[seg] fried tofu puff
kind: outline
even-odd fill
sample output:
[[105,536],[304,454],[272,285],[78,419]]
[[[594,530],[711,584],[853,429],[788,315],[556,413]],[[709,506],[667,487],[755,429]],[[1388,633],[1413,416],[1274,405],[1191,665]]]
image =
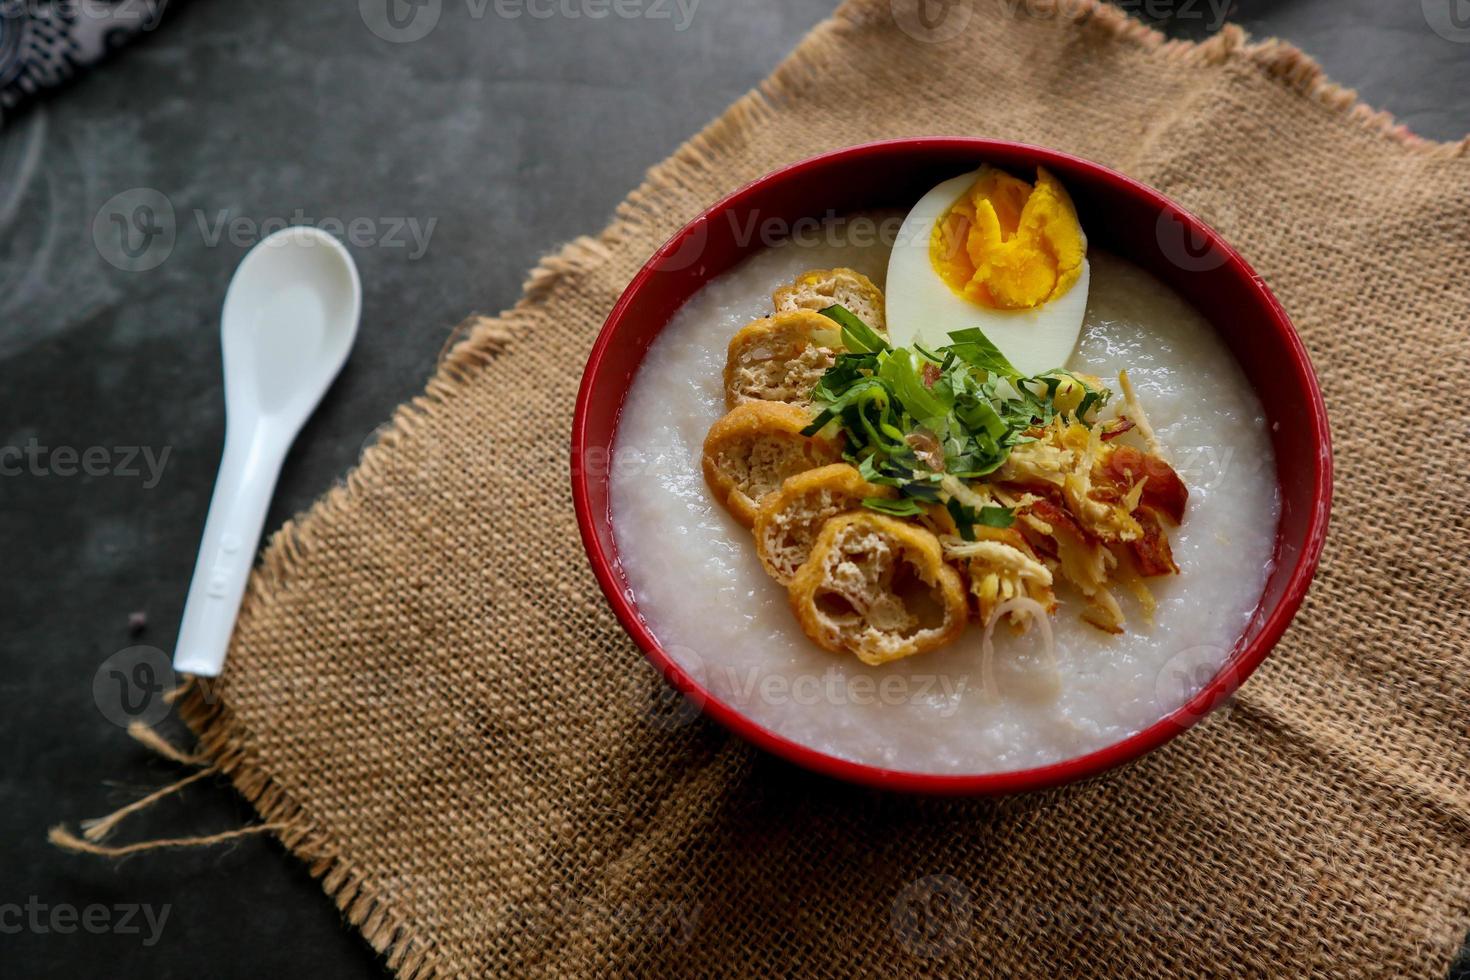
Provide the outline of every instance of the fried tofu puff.
[[766,496],[759,507],[754,526],[757,552],[766,571],[781,584],[788,585],[808,558],[823,527],[829,519],[861,508],[864,499],[879,498],[890,499],[897,495],[893,488],[871,484],[862,478],[857,469],[845,463],[838,463],[799,473],[786,479],[779,490]]
[[781,402],[801,406],[809,405],[812,390],[843,348],[840,326],[832,319],[810,310],[792,310],[751,322],[736,332],[728,346],[724,378],[727,407],[733,408],[749,401]]
[[818,311],[833,305],[843,306],[869,326],[880,333],[886,332],[885,300],[882,291],[866,276],[852,269],[840,268],[811,270],[800,274],[792,284],[778,288],[772,295],[775,310],[779,312],[804,309]]
[[877,665],[935,649],[958,638],[965,628],[968,610],[961,576],[945,562],[939,540],[923,527],[868,511],[856,511],[827,520],[806,562],[799,569],[788,588],[790,604],[805,634],[828,651],[853,653],[866,664]]
[[822,434],[807,437],[800,433],[812,422],[810,412],[784,403],[753,401],[738,405],[715,423],[708,432],[703,446],[702,465],[704,476],[715,497],[743,526],[753,527],[761,499],[778,488],[791,475],[839,461],[841,454],[838,442]]

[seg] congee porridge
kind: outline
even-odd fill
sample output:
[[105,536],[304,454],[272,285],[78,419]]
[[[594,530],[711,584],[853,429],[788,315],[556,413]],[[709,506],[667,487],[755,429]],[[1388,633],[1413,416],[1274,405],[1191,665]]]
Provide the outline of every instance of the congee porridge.
[[1065,188],[1043,169],[1030,180],[988,167],[938,185],[905,215],[871,214],[830,222],[823,234],[771,246],[701,288],[649,348],[620,413],[610,504],[622,567],[641,616],[666,651],[720,700],[786,738],[852,761],[912,772],[981,774],[1059,762],[1122,740],[1179,707],[1219,668],[1254,612],[1271,565],[1278,511],[1274,463],[1261,407],[1233,359],[1200,314],[1146,271],[1089,246]]

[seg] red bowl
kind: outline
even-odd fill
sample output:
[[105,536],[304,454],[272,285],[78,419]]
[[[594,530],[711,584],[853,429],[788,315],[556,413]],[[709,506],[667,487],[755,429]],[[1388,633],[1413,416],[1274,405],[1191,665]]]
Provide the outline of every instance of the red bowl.
[[[1209,227],[1161,194],[1115,171],[1064,153],[1030,145],[974,138],[916,138],[873,143],[841,149],[779,169],[739,189],[695,218],[664,244],[633,279],[610,314],[590,354],[577,398],[571,443],[573,496],[581,535],[597,580],[621,623],[667,680],[712,718],[743,738],[801,766],[851,782],[900,791],[942,794],[1000,794],[1050,787],[1101,773],[1150,751],[1190,727],[1232,693],[1266,657],[1293,617],[1309,586],[1326,536],[1331,498],[1331,452],[1327,412],[1304,346],[1276,298],[1249,265]],[[681,306],[707,282],[764,245],[750,229],[773,218],[785,222],[875,207],[909,208],[926,190],[985,161],[1027,175],[1043,164],[1069,188],[1091,242],[1132,260],[1171,286],[1206,316],[1234,354],[1265,408],[1274,447],[1282,506],[1275,543],[1275,563],[1254,616],[1219,672],[1183,707],[1134,735],[1087,754],[1036,768],[987,774],[933,774],[891,770],[842,759],[784,738],[717,699],[673,660],[641,619],[620,565],[610,514],[608,467],[590,462],[609,459],[626,393],[650,344]]]

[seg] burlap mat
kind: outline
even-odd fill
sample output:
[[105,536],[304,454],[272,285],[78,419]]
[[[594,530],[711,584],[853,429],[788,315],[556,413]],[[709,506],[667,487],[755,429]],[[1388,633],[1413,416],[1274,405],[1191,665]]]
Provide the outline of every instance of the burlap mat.
[[[1470,920],[1470,760],[1465,443],[1470,407],[1470,161],[1464,147],[1419,143],[1329,84],[1300,52],[1272,41],[1250,47],[1234,28],[1199,46],[1169,43],[1116,13],[1073,0],[1059,14],[1014,0],[950,6],[938,26],[893,18],[911,3],[852,2],[808,37],[771,78],[652,172],[605,231],[541,262],[516,309],[476,327],[346,482],[274,539],[245,605],[222,686],[181,706],[206,748],[393,968],[405,976],[510,974],[991,975],[1444,975]],[[566,451],[574,396],[586,350],[623,285],[665,236],[712,199],[777,165],[843,144],[909,134],[976,134],[1044,143],[1114,166],[1159,188],[1215,223],[1270,281],[1305,336],[1333,413],[1338,470],[1334,528],[1316,584],[1292,630],[1231,706],[1142,762],[1086,786],[994,802],[909,799],[827,783],[760,754],[713,726],[654,711],[660,682],[616,624],[584,563],[569,498]]]

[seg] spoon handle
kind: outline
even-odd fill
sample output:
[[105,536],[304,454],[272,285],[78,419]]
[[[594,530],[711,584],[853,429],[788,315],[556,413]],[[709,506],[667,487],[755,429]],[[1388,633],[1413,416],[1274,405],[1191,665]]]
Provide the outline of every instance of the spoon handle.
[[253,564],[270,501],[290,439],[280,439],[265,425],[257,425],[239,437],[227,428],[225,447],[181,624],[174,660],[175,671],[207,677],[217,676],[222,668],[245,586]]

